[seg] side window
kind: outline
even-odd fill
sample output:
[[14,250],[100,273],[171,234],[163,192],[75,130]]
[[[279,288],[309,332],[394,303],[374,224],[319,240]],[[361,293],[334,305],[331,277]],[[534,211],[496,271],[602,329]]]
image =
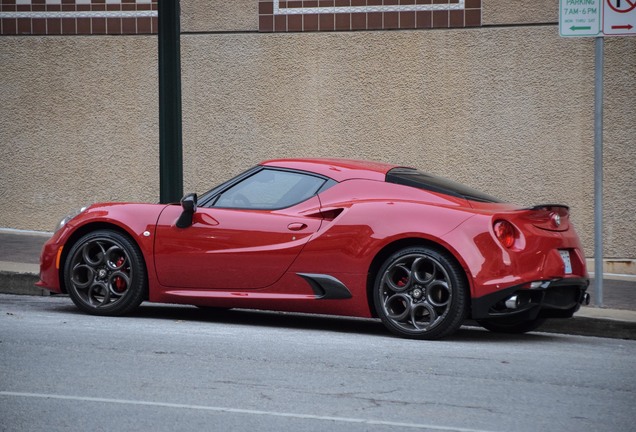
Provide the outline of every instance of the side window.
[[249,209],[278,209],[288,207],[304,201],[316,194],[326,181],[325,179],[300,173],[267,169],[263,169],[233,186],[221,194],[213,205],[215,207]]

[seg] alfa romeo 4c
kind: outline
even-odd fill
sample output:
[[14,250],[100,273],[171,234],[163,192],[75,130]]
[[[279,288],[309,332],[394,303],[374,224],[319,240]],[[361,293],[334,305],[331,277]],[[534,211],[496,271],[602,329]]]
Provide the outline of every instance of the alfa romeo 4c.
[[286,159],[266,161],[199,196],[189,193],[177,204],[98,203],[66,217],[42,250],[39,286],[58,293],[67,293],[80,310],[97,315],[122,315],[130,312],[144,301],[195,305],[211,309],[245,308],[379,318],[392,333],[407,338],[434,339],[451,335],[469,318],[492,331],[518,333],[534,330],[547,318],[568,318],[588,301],[588,277],[581,245],[564,205],[549,204],[520,208],[459,184],[411,168],[381,163],[346,160]]

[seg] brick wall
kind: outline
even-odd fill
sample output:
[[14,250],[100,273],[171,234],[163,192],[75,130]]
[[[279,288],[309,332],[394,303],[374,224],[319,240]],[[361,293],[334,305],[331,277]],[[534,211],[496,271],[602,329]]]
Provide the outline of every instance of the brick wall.
[[157,32],[157,6],[158,0],[0,0],[0,35],[76,35],[109,34],[113,35],[126,34],[148,34]]
[[481,0],[317,0],[307,1],[259,0],[259,32],[286,32],[372,30],[411,29],[448,28],[475,27],[481,25]]

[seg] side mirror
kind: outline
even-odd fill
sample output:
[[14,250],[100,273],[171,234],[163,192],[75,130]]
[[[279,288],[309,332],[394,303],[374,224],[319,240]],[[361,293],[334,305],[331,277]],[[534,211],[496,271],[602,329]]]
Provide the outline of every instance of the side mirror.
[[180,216],[176,222],[176,226],[179,228],[186,228],[192,225],[193,216],[196,211],[197,207],[198,198],[196,193],[186,194],[180,201],[183,210]]

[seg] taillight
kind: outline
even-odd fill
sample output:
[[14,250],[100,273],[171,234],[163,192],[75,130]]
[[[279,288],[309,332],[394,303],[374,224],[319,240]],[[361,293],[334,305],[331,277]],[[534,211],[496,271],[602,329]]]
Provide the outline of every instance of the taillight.
[[510,222],[503,220],[497,220],[493,226],[494,232],[497,238],[502,244],[505,248],[510,248],[514,245],[516,236],[516,231],[514,227]]

